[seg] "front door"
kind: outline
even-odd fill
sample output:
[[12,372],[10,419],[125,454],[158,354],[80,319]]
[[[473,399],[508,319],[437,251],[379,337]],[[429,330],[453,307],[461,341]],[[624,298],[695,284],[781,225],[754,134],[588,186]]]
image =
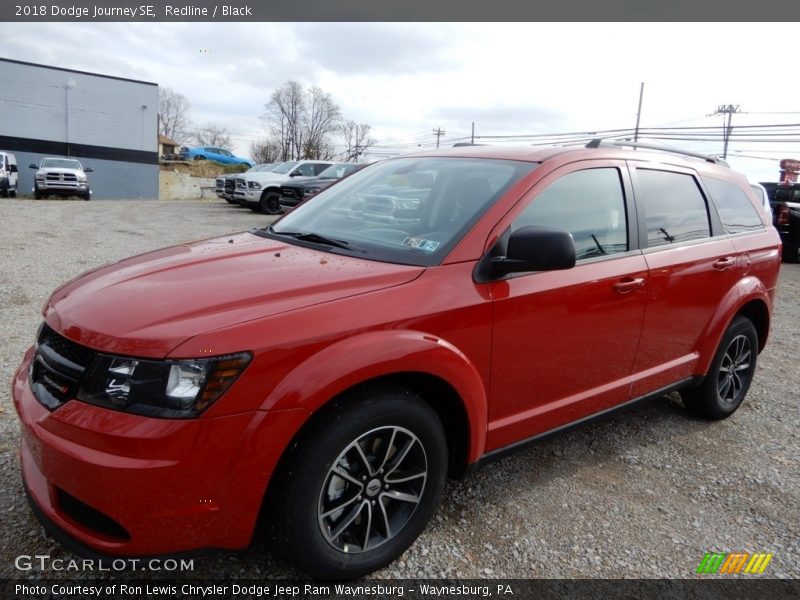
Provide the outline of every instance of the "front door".
[[642,327],[648,281],[647,266],[638,245],[628,172],[624,161],[601,161],[574,163],[545,176],[499,227],[514,230],[531,224],[569,230],[575,242],[577,265],[569,270],[516,274],[490,284],[494,310],[488,450],[495,449],[555,428],[630,399],[630,379]]

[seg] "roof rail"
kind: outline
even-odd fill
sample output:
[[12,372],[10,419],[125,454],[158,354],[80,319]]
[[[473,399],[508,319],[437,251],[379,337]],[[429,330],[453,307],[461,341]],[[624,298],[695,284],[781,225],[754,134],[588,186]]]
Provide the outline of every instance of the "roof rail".
[[662,146],[651,144],[614,140],[608,141],[601,138],[595,138],[586,144],[585,148],[612,147],[624,147],[639,148],[679,154],[701,159],[716,164],[729,167],[727,161],[717,157],[678,149],[666,146]]

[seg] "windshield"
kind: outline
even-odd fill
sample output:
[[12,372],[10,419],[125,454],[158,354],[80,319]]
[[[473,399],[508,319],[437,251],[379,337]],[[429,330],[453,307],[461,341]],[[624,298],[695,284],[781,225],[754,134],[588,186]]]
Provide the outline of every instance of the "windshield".
[[280,174],[285,174],[289,172],[294,166],[298,164],[298,161],[289,161],[282,163],[277,166],[270,171]]
[[362,167],[364,165],[354,164],[333,164],[322,171],[318,176],[321,178],[341,178],[352,173]]
[[40,168],[59,168],[78,169],[82,169],[80,162],[76,160],[70,159],[46,158],[41,161]]
[[398,159],[382,162],[360,171],[303,204],[278,222],[266,233],[284,239],[314,240],[324,246],[323,238],[330,240],[331,251],[347,252],[371,259],[424,266],[438,264],[463,235],[504,191],[537,166],[533,163],[487,159],[427,157]]
[[270,171],[276,166],[272,163],[267,164],[259,164],[255,165],[246,171],[247,172]]

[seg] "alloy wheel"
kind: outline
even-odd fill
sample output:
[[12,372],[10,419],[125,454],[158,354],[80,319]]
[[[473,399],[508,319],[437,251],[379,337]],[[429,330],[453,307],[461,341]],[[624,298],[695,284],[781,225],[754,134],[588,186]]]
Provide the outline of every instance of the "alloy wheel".
[[350,443],[340,454],[329,470],[322,487],[318,503],[318,522],[323,535],[327,542],[336,549],[349,554],[372,550],[393,538],[407,524],[422,498],[428,474],[428,464],[425,450],[417,436],[407,429],[396,426],[387,426],[371,430]]
[[737,403],[748,381],[752,353],[750,341],[745,335],[738,335],[730,341],[723,357],[718,374],[717,389],[720,400],[727,403]]

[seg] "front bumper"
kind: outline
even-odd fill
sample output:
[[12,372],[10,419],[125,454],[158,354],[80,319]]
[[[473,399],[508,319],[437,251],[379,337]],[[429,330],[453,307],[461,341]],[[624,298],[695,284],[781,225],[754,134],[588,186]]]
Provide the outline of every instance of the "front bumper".
[[72,399],[51,413],[37,401],[27,380],[33,352],[29,351],[13,380],[12,397],[21,422],[22,435],[20,455],[22,473],[28,495],[49,528],[55,527],[80,544],[101,554],[115,556],[141,556],[170,554],[206,548],[242,548],[249,543],[258,517],[266,486],[284,448],[307,415],[302,409],[270,412],[258,411],[213,418],[177,420],[147,418],[104,409]]

